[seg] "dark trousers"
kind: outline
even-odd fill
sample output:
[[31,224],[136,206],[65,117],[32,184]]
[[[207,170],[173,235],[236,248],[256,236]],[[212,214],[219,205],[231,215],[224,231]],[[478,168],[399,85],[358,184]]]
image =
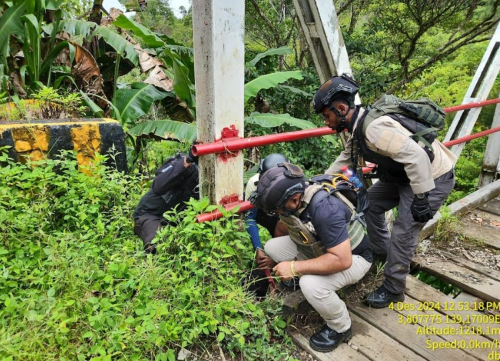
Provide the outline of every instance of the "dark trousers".
[[143,240],[144,246],[149,245],[156,235],[159,229],[164,226],[167,225],[167,221],[163,217],[151,214],[147,214],[142,216],[141,216],[134,219],[134,232],[137,236]]
[[[378,181],[368,189],[369,208],[366,213],[367,229],[373,252],[377,254],[387,254],[387,263],[384,271],[385,276],[384,285],[391,292],[399,294],[405,290],[406,278],[410,270],[410,264],[417,246],[419,233],[426,224],[414,221],[410,211],[410,207],[413,201],[414,194],[409,184],[403,184],[390,182]],[[435,188],[429,192],[429,202],[434,215],[442,205],[454,186],[455,181],[453,169],[434,180]],[[394,222],[392,231],[389,232],[384,213],[398,206],[398,214]]]

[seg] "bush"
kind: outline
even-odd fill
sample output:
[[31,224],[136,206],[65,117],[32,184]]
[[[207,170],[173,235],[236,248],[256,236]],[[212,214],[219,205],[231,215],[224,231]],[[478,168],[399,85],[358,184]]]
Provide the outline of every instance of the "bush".
[[248,360],[289,359],[286,344],[291,344],[284,334],[285,322],[279,317],[280,305],[273,298],[259,304],[239,286],[243,271],[251,256],[247,233],[240,229],[239,221],[217,221],[200,224],[194,223],[194,215],[207,210],[208,200],[192,201],[184,212],[170,214],[171,223],[157,237],[159,253],[156,257],[145,256],[141,242],[133,235],[131,214],[144,190],[140,188],[141,179],[115,172],[105,167],[101,158],[85,172],[79,171],[72,152],[63,153],[60,158],[27,165],[13,163],[0,151],[0,209],[0,258],[2,265],[0,281],[0,358],[7,360],[143,360],[175,360],[179,350],[184,347],[198,353],[218,345],[226,352]]

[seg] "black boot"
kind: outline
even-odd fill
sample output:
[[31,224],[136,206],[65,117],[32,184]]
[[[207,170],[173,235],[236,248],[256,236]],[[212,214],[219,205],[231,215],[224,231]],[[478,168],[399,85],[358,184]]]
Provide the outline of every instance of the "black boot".
[[375,308],[384,308],[388,306],[392,303],[403,302],[404,300],[404,293],[396,294],[389,292],[383,284],[381,287],[370,293],[366,295],[364,299],[364,303],[368,306]]
[[321,330],[311,336],[310,341],[310,347],[314,350],[320,352],[329,352],[334,350],[343,342],[348,342],[352,337],[352,332],[350,327],[346,332],[339,333],[331,329],[325,324]]

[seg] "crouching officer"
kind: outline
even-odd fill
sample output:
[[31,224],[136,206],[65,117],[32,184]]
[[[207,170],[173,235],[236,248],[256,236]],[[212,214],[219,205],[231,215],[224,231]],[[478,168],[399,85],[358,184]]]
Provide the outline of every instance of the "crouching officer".
[[[256,191],[251,198],[251,202],[258,208],[270,213],[277,213],[288,228],[289,235],[271,239],[265,246],[265,251],[277,264],[273,269],[275,275],[286,281],[294,277],[300,276],[299,285],[305,297],[326,322],[322,329],[310,337],[310,345],[315,351],[326,352],[334,350],[343,342],[347,342],[352,337],[351,322],[345,303],[337,296],[336,291],[348,285],[358,282],[367,272],[371,265],[371,253],[368,240],[358,222],[353,221],[353,206],[348,206],[346,199],[342,200],[335,192],[320,184],[306,185],[304,175],[300,167],[289,163],[282,163],[261,175]],[[349,230],[356,234],[351,238]]]
[[[277,237],[289,234],[283,223],[279,221],[279,217],[276,215],[268,215],[262,210],[254,208],[247,212],[246,220],[247,230],[250,236],[253,246],[256,251],[256,259],[258,267],[262,269],[271,269],[275,264],[264,252],[260,239],[258,225],[260,225],[267,229],[272,237]],[[273,153],[261,160],[258,171],[255,175],[250,178],[247,184],[245,192],[246,199],[249,199],[252,193],[256,190],[259,179],[262,174],[271,168],[276,166],[280,163],[288,162],[288,159],[283,155],[279,153]]]
[[156,172],[151,188],[141,199],[133,214],[134,222],[134,232],[138,237],[142,239],[146,253],[156,254],[156,246],[151,243],[159,229],[163,226],[167,225],[167,221],[162,215],[177,206],[178,211],[183,210],[186,206],[185,202],[192,198],[199,199],[199,179],[198,158],[192,154],[191,149],[187,155],[180,153],[170,158],[160,166]]

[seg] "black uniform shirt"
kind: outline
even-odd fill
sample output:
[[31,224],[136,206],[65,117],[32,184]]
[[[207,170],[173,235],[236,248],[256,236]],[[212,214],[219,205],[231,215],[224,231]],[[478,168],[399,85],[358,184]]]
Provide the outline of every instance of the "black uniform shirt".
[[184,202],[190,199],[190,197],[199,198],[198,185],[199,180],[198,171],[198,166],[194,163],[186,168],[184,165],[184,154],[181,153],[169,159],[156,171],[154,180],[151,188],[141,199],[133,215],[134,218],[149,214],[160,216],[177,205],[179,210],[183,209],[185,206]]

